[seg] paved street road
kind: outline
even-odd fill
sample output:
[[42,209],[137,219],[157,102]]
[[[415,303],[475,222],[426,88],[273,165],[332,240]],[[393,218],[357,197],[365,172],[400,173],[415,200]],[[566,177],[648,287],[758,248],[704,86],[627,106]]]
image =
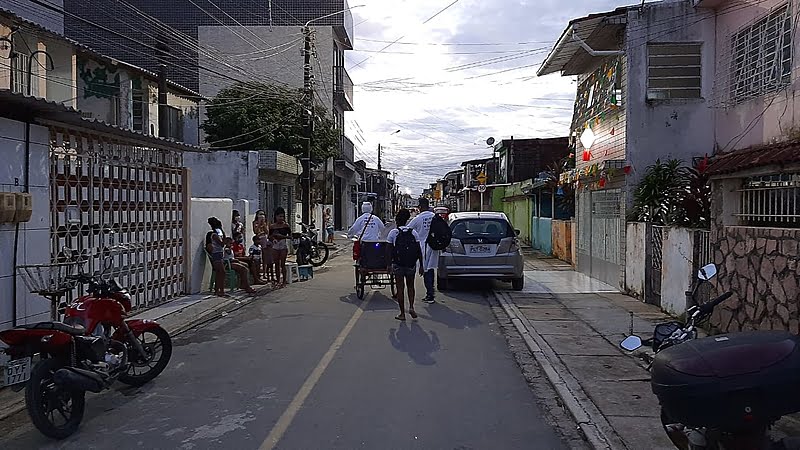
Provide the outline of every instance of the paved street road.
[[86,418],[78,434],[58,445],[42,437],[22,415],[12,431],[0,438],[0,448],[146,449],[274,449],[555,449],[565,447],[555,431],[547,425],[536,399],[513,358],[483,292],[466,290],[442,296],[443,304],[417,306],[421,319],[401,324],[393,318],[397,310],[385,291],[373,291],[363,303],[354,296],[352,269],[347,258],[337,258],[330,271],[318,275],[313,281],[295,285],[177,337],[174,355],[169,368],[151,384],[139,389],[120,386],[114,391],[88,397]]

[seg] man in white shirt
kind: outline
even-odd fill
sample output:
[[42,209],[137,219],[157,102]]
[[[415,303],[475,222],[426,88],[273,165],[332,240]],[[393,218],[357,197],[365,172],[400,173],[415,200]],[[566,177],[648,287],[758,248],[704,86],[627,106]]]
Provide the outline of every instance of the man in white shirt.
[[423,301],[430,304],[435,302],[435,292],[434,288],[435,270],[438,266],[440,252],[431,248],[426,243],[430,230],[431,224],[434,214],[430,209],[428,200],[420,197],[418,206],[420,213],[412,219],[408,226],[417,232],[420,240],[423,262],[420,273],[423,277],[426,290],[426,296]]
[[401,209],[396,216],[397,228],[390,230],[387,237],[389,254],[391,255],[391,270],[395,277],[397,292],[396,298],[401,312],[395,319],[405,321],[405,298],[406,292],[409,302],[409,313],[414,320],[418,317],[414,308],[415,292],[415,271],[417,264],[422,264],[419,243],[419,234],[406,225],[410,217],[408,209]]
[[385,226],[382,220],[377,216],[372,214],[373,209],[371,203],[364,201],[361,207],[362,214],[348,230],[348,237],[361,237],[361,240],[371,242],[378,242],[384,230]]

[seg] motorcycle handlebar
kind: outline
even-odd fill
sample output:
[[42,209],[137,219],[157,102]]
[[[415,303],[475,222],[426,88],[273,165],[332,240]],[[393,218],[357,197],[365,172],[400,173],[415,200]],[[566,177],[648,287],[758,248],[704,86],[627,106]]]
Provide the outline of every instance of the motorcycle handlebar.
[[733,294],[732,292],[728,292],[723,294],[715,299],[700,306],[700,310],[701,314],[708,314],[712,312],[715,307],[732,296]]

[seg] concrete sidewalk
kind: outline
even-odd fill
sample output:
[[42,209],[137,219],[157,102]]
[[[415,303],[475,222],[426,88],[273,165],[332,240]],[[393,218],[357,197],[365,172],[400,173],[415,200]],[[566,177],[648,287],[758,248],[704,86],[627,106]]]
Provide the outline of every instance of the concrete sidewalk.
[[538,256],[526,260],[526,268],[537,267],[525,272],[526,286],[522,292],[497,292],[497,298],[525,340],[529,349],[539,363],[592,446],[598,449],[673,449],[660,423],[658,401],[651,391],[648,373],[643,362],[619,349],[619,343],[629,332],[632,316],[634,333],[644,337],[651,336],[655,324],[670,318],[656,307],[619,293],[612,287],[569,269],[567,264],[554,259]]
[[[251,296],[240,290],[235,291],[229,298],[218,297],[207,293],[184,296],[149,309],[133,314],[131,318],[155,320],[173,337],[203,323],[219,318],[267,295],[274,290],[268,285],[263,286],[253,286],[257,291],[256,295]],[[0,388],[0,421],[24,409],[24,391],[16,392],[9,388]],[[342,238],[335,238],[336,245],[330,249],[329,261],[347,252],[351,247],[350,241]],[[328,270],[327,264],[314,270],[317,274]]]

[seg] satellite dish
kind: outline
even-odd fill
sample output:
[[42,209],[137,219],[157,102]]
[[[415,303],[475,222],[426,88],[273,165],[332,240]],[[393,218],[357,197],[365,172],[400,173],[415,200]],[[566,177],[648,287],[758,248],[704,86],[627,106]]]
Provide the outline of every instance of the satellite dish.
[[495,141],[496,140],[492,137],[489,137],[486,141],[487,145],[491,146],[494,145]]

